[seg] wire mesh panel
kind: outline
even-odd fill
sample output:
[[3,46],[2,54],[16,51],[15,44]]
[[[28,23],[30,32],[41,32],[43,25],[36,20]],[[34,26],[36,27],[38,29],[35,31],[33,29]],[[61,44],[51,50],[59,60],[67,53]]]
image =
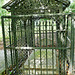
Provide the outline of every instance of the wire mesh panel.
[[57,14],[51,15],[53,14],[46,15],[42,15],[42,14],[40,15],[31,15],[13,16],[3,16],[2,18],[2,22],[3,36],[4,42],[5,60],[6,74],[13,75],[65,75],[71,72],[73,64],[73,51],[74,39],[73,34],[74,30],[73,25],[73,18],[71,14],[66,14],[60,15],[62,14]]

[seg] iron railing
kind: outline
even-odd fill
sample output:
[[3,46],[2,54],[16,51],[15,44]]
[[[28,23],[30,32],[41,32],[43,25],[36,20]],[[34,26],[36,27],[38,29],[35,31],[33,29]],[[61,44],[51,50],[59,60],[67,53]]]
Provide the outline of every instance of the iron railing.
[[70,71],[72,74],[72,70],[74,58],[73,52],[74,54],[74,26],[73,21],[74,23],[74,18],[73,14],[49,14],[45,15],[41,14],[42,15],[35,14],[37,15],[26,15],[8,16],[2,16],[2,25],[3,37],[4,45],[5,63],[5,73],[8,75],[57,75],[55,74],[61,75],[65,75]]

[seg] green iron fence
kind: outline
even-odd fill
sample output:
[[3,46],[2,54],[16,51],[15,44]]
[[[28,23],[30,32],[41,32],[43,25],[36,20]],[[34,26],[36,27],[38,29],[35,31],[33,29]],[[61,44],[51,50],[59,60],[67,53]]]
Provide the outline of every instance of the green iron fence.
[[54,14],[42,15],[44,14],[38,15],[38,14],[36,15],[27,15],[9,16],[2,16],[2,25],[3,37],[4,45],[5,63],[5,74],[10,75],[65,75],[69,73],[69,72],[72,73],[73,61],[74,57],[73,52],[74,54],[74,25],[73,23],[74,19],[74,15],[72,14]]

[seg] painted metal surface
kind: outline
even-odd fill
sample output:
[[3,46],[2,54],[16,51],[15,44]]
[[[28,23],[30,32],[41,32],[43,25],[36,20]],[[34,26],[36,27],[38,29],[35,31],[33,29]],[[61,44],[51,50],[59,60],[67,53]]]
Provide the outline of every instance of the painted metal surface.
[[[74,49],[74,23],[73,25],[74,19],[74,14],[49,14],[45,15],[41,14],[42,15],[32,15],[26,16],[28,15],[10,16],[3,16],[2,19],[2,28],[3,34],[4,48],[5,60],[5,64],[6,74],[13,75],[32,75],[57,75],[65,75],[70,71],[72,73],[73,62],[74,57],[73,53]],[[10,51],[11,57],[8,57],[7,55],[7,51]],[[5,27],[8,27],[7,31],[6,29],[5,31]],[[11,60],[8,59],[10,58]]]

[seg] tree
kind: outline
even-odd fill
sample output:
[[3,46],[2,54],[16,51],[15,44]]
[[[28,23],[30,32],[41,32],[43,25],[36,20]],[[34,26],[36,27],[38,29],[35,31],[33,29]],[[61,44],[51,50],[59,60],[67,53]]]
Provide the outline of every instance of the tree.
[[70,5],[67,9],[66,7],[66,10],[63,12],[67,13],[71,12],[75,13],[75,1],[71,4]]
[[3,15],[5,15],[7,11],[3,9],[2,10],[2,6],[4,2],[4,0],[0,0],[0,17]]
[[[2,9],[3,3],[4,5],[4,0],[0,0],[0,20],[1,18],[1,16],[8,14],[10,13],[7,11],[8,10]],[[1,20],[0,21],[0,27],[1,25]]]

